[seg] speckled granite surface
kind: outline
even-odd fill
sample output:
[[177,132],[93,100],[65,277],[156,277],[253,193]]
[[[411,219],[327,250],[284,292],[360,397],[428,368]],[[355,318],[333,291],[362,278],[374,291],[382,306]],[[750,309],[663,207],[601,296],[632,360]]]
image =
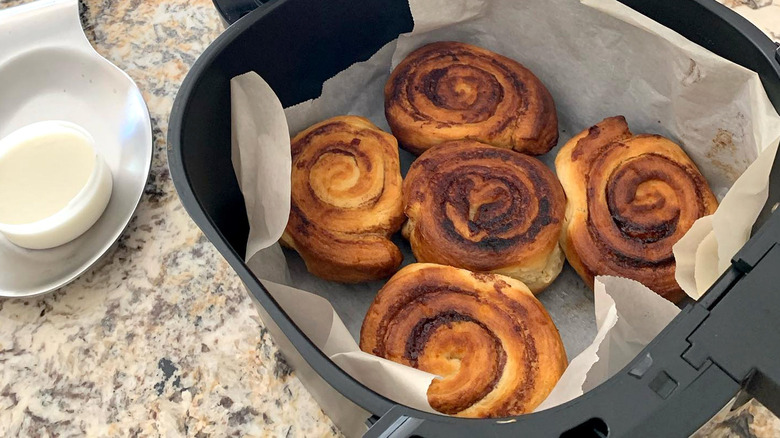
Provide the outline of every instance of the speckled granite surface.
[[[155,152],[150,180],[137,214],[118,246],[100,265],[65,289],[40,299],[0,301],[0,435],[7,436],[248,436],[331,436],[339,434],[285,364],[258,318],[238,278],[191,221],[177,199],[167,168],[165,145],[168,115],[178,86],[194,60],[223,29],[210,0],[86,0],[82,3],[85,31],[98,52],[127,72],[140,86],[153,119]],[[699,432],[699,436],[780,436],[780,421],[754,401],[732,412],[723,414]],[[780,8],[770,0],[728,1],[742,13],[756,16],[760,26],[780,36]],[[12,6],[25,0],[0,0],[0,7]]]
[[[189,218],[177,198],[167,168],[165,145],[168,117],[178,87],[197,56],[223,29],[210,0],[87,0],[82,3],[85,32],[97,51],[128,73],[139,86],[152,116],[155,148],[150,179],[136,216],[114,252],[98,267],[63,290],[40,299],[0,301],[0,436],[191,436],[200,437],[249,436],[312,437],[337,435],[331,423],[285,364],[259,320],[242,284]],[[3,7],[20,2],[0,0]]]
[[780,0],[717,0],[721,3],[731,8],[749,20],[754,24],[761,29],[775,41],[780,43]]

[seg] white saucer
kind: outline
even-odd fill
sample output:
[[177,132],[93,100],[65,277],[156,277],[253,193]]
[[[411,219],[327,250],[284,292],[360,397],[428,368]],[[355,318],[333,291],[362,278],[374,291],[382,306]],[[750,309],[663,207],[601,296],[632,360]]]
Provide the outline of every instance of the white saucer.
[[25,125],[44,120],[62,120],[76,123],[91,133],[113,174],[113,192],[105,212],[95,225],[77,239],[60,247],[46,250],[26,250],[12,244],[0,235],[0,296],[19,297],[36,295],[52,291],[72,281],[98,261],[117,240],[131,219],[143,192],[151,164],[152,146],[151,123],[147,108],[137,87],[130,77],[94,51],[82,31],[78,11],[78,0],[41,0],[0,11],[0,124],[0,138]]

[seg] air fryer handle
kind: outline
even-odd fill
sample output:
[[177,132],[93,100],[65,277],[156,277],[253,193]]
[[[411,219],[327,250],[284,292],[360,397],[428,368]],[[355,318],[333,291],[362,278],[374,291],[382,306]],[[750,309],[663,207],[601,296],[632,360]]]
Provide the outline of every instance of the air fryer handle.
[[215,6],[226,25],[231,25],[239,19],[253,10],[269,2],[269,0],[212,0]]

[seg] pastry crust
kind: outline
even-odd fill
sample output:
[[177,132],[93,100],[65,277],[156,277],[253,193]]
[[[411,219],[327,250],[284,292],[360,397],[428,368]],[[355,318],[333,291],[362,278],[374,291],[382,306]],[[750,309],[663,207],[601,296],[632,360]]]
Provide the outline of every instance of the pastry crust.
[[464,417],[506,417],[530,412],[545,399],[557,382],[567,366],[566,354],[558,331],[546,310],[523,283],[511,278],[494,274],[479,274],[448,266],[418,263],[407,266],[394,275],[378,293],[368,312],[361,329],[360,348],[366,352],[443,377],[433,381],[428,390],[428,400],[432,407],[443,413]]
[[496,146],[536,155],[545,153],[556,145],[558,137],[557,115],[552,97],[540,80],[520,63],[482,48],[459,42],[436,42],[419,48],[406,57],[393,71],[385,87],[385,114],[392,131],[404,148],[418,155],[435,145],[448,141],[468,138]]
[[556,156],[556,170],[567,196],[567,206],[561,243],[567,259],[587,284],[593,287],[594,275],[613,275],[636,280],[670,301],[679,302],[685,295],[675,279],[675,262],[671,248],[690,228],[698,218],[714,213],[718,204],[705,179],[691,160],[677,144],[659,135],[635,135],[630,132],[624,117],[618,116],[605,119],[571,139]]
[[403,229],[404,236],[409,240],[417,261],[444,264],[479,272],[492,272],[510,276],[523,282],[536,294],[553,281],[561,271],[564,258],[559,243],[566,201],[562,187],[551,170],[540,161],[530,156],[468,140],[443,143],[430,149],[413,163],[405,179],[403,188],[405,211],[408,220]]
[[316,124],[295,136],[291,141],[292,161],[292,193],[290,217],[280,242],[300,253],[311,273],[327,280],[351,283],[386,278],[396,271],[402,260],[400,251],[389,238],[403,223],[400,164],[397,142],[393,136],[379,129],[365,118],[354,116],[339,116]]

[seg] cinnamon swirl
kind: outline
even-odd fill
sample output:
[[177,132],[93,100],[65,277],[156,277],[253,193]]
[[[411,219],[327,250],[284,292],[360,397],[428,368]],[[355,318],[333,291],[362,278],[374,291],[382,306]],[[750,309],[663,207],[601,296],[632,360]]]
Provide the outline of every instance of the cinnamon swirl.
[[432,264],[411,264],[395,274],[378,293],[368,312],[361,329],[360,348],[366,352],[441,376],[431,384],[428,390],[428,400],[433,408],[443,413],[465,417],[502,417],[530,412],[545,399],[557,382],[567,365],[566,354],[557,329],[542,305],[520,281],[499,275],[473,273],[462,269]]
[[469,139],[534,155],[543,154],[556,145],[558,137],[557,116],[552,97],[540,80],[518,62],[479,47],[459,42],[436,42],[415,50],[394,69],[385,87],[385,114],[392,131],[404,148],[417,155],[433,146],[449,140]]
[[558,243],[563,223],[565,200],[563,189],[553,173],[539,160],[510,150],[492,147],[475,141],[461,140],[442,144],[429,149],[413,163],[404,182],[403,191],[405,210],[408,220],[403,229],[404,236],[409,240],[417,261],[444,264],[479,272],[492,272],[510,276],[524,282],[535,293],[550,284],[561,271],[564,257]]
[[677,302],[685,295],[675,280],[675,262],[671,248],[689,229],[697,218],[714,213],[717,202],[705,179],[691,160],[678,145],[660,135],[633,135],[624,118],[619,116],[606,119],[572,138],[561,150],[556,158],[556,169],[568,199],[564,229],[561,240],[567,258],[586,283],[592,286],[595,275],[612,275],[634,279],[671,301]]
[[404,219],[401,192],[401,178],[397,140],[391,135],[382,131],[365,118],[354,116],[339,116],[320,122],[298,134],[291,140],[292,162],[292,193],[290,218],[280,242],[298,251],[303,258],[309,271],[324,279],[342,282],[357,282],[386,278],[396,271],[402,260],[401,252],[388,238],[401,227]]

